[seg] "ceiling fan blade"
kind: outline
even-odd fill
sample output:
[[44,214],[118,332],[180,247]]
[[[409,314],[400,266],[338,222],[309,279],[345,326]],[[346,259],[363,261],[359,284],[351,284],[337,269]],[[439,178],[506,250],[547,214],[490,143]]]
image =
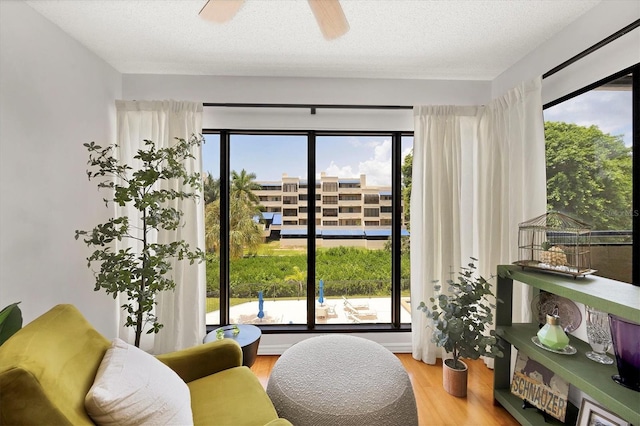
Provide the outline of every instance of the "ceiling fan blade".
[[310,6],[316,19],[324,38],[329,40],[337,38],[345,34],[350,29],[348,22],[341,6],[339,0],[307,0]]
[[207,2],[199,13],[200,16],[204,19],[218,23],[223,23],[232,19],[236,14],[243,4],[245,0],[208,0]]

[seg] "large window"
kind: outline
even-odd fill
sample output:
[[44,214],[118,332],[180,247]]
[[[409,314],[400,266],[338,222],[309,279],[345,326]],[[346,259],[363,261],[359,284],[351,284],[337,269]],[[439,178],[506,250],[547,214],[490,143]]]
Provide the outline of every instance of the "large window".
[[220,265],[219,261],[220,241],[220,223],[219,219],[220,209],[220,139],[218,134],[206,135],[206,143],[202,150],[204,170],[203,180],[204,186],[205,222],[206,268],[206,318],[207,324],[220,324]]
[[[203,148],[204,170],[219,179],[220,197],[212,201],[214,207],[207,207],[207,235],[216,235],[216,244],[208,244],[207,281],[207,324],[236,323],[255,323],[273,331],[301,328],[326,330],[343,327],[384,330],[402,329],[401,323],[410,324],[408,231],[406,221],[408,205],[403,196],[407,182],[402,176],[402,165],[412,148],[413,136],[395,132],[384,133],[256,132],[205,132],[206,143]],[[228,238],[220,238],[218,234],[227,229]],[[228,179],[220,179],[227,172],[221,170],[227,167]],[[312,175],[316,185],[308,185]]]
[[634,185],[633,150],[634,133],[633,120],[633,70],[627,70],[545,106],[544,110],[547,168],[548,209],[559,211],[592,225],[591,256],[592,268],[597,270],[597,275],[632,283],[634,222],[639,213],[633,202]]

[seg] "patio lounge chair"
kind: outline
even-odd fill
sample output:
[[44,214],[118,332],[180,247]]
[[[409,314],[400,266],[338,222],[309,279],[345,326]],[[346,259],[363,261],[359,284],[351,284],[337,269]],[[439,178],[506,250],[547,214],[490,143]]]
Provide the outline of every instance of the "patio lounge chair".
[[330,318],[337,318],[338,316],[338,315],[335,310],[335,304],[326,304],[327,312],[327,317]]
[[370,309],[357,309],[356,306],[349,301],[344,297],[344,309],[346,313],[348,318],[350,317],[354,317],[359,320],[366,319],[373,319],[377,318],[377,311]]
[[360,302],[356,303],[349,301],[344,295],[342,296],[345,306],[348,304],[354,309],[359,310],[368,310],[370,305],[366,302]]
[[359,324],[360,323],[362,323],[363,322],[351,313],[350,312],[346,312],[347,319],[351,322]]

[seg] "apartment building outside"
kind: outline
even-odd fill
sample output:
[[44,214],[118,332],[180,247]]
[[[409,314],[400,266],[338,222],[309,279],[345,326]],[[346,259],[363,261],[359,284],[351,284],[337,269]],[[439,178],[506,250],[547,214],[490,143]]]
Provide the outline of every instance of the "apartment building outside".
[[[315,181],[316,215],[316,246],[321,247],[349,246],[380,250],[391,236],[392,210],[392,198],[391,187],[375,186],[366,186],[366,175],[362,174],[359,178],[353,179],[328,176],[323,171],[319,180]],[[283,175],[281,181],[258,181],[262,189],[254,191],[264,209],[264,236],[266,240],[279,240],[282,247],[306,246],[308,216],[308,180]],[[402,225],[402,235],[407,236],[406,223]]]

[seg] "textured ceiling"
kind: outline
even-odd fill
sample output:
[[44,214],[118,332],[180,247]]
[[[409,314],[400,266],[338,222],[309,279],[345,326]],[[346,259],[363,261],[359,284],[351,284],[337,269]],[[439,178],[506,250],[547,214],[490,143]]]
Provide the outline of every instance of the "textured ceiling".
[[593,0],[341,0],[342,5],[351,28],[347,35],[329,42],[322,37],[308,4],[303,0],[247,0],[234,19],[225,24],[214,24],[203,20],[197,15],[207,0],[36,0],[26,2],[122,73],[235,75],[254,76],[346,77],[491,80],[601,1]]

